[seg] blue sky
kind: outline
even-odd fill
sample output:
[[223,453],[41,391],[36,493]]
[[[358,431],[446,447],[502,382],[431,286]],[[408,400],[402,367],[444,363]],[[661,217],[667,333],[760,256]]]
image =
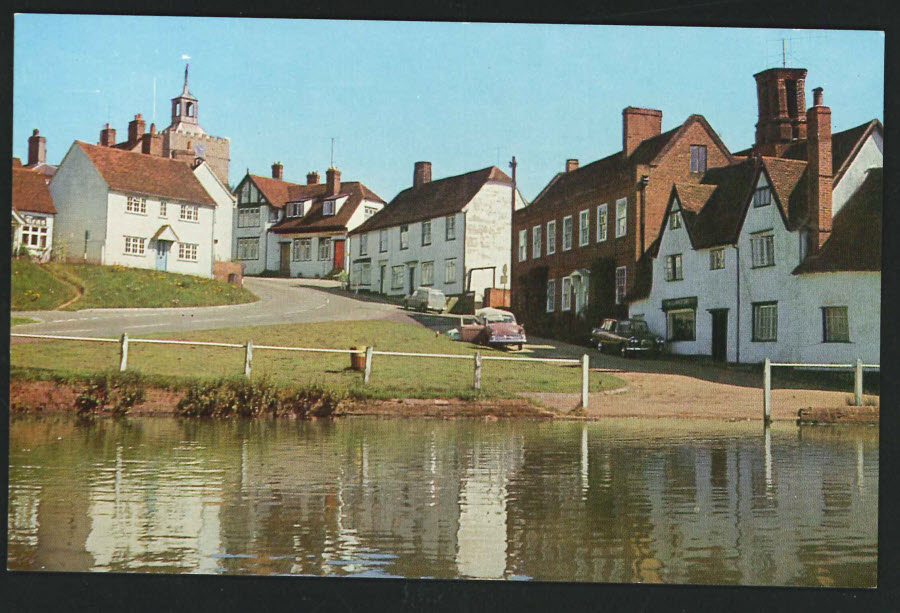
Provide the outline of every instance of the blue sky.
[[782,38],[786,38],[787,66],[807,68],[807,103],[814,87],[823,86],[835,132],[884,115],[884,35],[880,32],[719,28],[339,21],[218,18],[34,15],[15,16],[13,115],[13,155],[25,159],[30,131],[37,127],[47,138],[49,163],[59,163],[74,139],[95,143],[108,120],[122,139],[135,112],[154,122],[159,130],[169,124],[169,100],[180,93],[185,61],[190,63],[190,90],[199,100],[199,122],[208,133],[231,139],[230,181],[235,185],[247,170],[268,175],[272,161],[282,161],[286,179],[303,182],[309,170],[325,171],[330,161],[331,136],[335,138],[335,163],[345,180],[360,180],[387,201],[411,184],[414,161],[431,160],[435,179],[497,164],[507,173],[510,156],[517,156],[519,187],[530,201],[571,156],[584,164],[621,150],[621,110],[629,104],[663,110],[663,131],[679,125],[691,113],[703,114],[733,152],[752,144],[757,110],[753,73],[782,64]]

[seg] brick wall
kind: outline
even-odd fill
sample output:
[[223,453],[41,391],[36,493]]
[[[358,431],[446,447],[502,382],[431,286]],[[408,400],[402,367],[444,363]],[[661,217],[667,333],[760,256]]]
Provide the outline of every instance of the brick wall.
[[242,272],[242,266],[240,262],[231,262],[215,261],[213,264],[213,278],[216,280],[230,283],[241,288],[243,279]]

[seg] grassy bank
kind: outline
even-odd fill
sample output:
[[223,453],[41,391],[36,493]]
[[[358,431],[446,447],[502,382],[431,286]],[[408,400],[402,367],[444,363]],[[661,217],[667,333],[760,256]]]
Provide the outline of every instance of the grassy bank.
[[10,317],[10,326],[14,326],[19,325],[33,323],[37,322],[37,320],[31,318],[23,317]]
[[[361,372],[349,369],[350,356],[346,354],[325,354],[255,350],[253,360],[253,377],[268,375],[275,384],[320,385],[331,390],[367,398],[472,398],[473,365],[471,360],[374,356],[371,384],[363,386]],[[510,355],[500,351],[452,341],[420,326],[386,321],[359,321],[248,327],[157,335],[150,337],[242,343],[251,338],[255,345],[266,345],[341,348],[368,345],[384,350],[471,355],[478,348],[485,355]],[[150,376],[176,380],[204,379],[238,374],[243,371],[243,349],[132,344],[129,349],[129,369]],[[84,342],[46,341],[11,345],[10,351],[12,368],[83,376],[98,369],[114,367],[118,359],[118,345]],[[580,391],[581,377],[580,367],[530,363],[484,361],[481,395],[489,397],[514,397],[518,392],[530,391],[574,393]],[[605,373],[591,372],[590,387],[595,391],[623,387],[623,380]]]
[[39,265],[26,258],[11,260],[10,310],[50,310],[77,296],[77,289],[71,285],[60,280],[48,272],[45,265]]

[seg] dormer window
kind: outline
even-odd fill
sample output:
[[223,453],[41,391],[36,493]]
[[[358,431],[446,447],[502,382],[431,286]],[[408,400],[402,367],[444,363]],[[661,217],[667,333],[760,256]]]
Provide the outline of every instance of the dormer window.
[[670,217],[670,223],[669,225],[671,230],[677,229],[682,227],[682,218],[680,210],[675,210],[677,211],[673,211]]
[[705,172],[707,169],[707,149],[705,145],[690,145],[690,172]]
[[323,203],[323,215],[327,216],[331,216],[335,214],[335,200],[325,200]]
[[288,203],[288,217],[302,217],[304,213],[304,206],[305,202],[301,201],[302,202],[294,202]]
[[769,186],[764,186],[756,189],[754,193],[753,200],[754,207],[762,207],[771,204],[771,190]]

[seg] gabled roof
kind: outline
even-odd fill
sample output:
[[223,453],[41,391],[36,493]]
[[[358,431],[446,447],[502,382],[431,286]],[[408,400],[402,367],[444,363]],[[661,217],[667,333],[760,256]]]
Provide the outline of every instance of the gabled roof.
[[110,189],[193,203],[215,205],[216,203],[193,173],[190,165],[185,162],[142,153],[132,152],[75,141],[73,147],[78,147],[88,158]]
[[[298,218],[287,217],[271,229],[274,233],[307,233],[329,231],[346,231],[351,217],[363,201],[385,202],[360,182],[341,182],[338,194],[326,196],[326,184],[304,185],[291,185],[288,190],[288,202],[303,200],[308,201],[303,216]],[[333,215],[323,215],[323,203],[330,199],[336,200],[344,197],[348,198]]]
[[882,265],[881,249],[882,245],[883,177],[883,168],[873,168],[868,170],[865,178],[860,186],[834,218],[831,234],[819,250],[805,259],[792,273],[796,274],[849,271],[881,271]]
[[12,181],[11,208],[16,211],[49,214],[55,214],[56,212],[49,189],[43,174],[36,171],[13,166],[12,171]]
[[460,212],[488,182],[512,183],[511,179],[497,167],[492,166],[483,169],[455,176],[428,182],[418,187],[411,187],[402,191],[380,211],[350,233],[354,234],[441,217]]

